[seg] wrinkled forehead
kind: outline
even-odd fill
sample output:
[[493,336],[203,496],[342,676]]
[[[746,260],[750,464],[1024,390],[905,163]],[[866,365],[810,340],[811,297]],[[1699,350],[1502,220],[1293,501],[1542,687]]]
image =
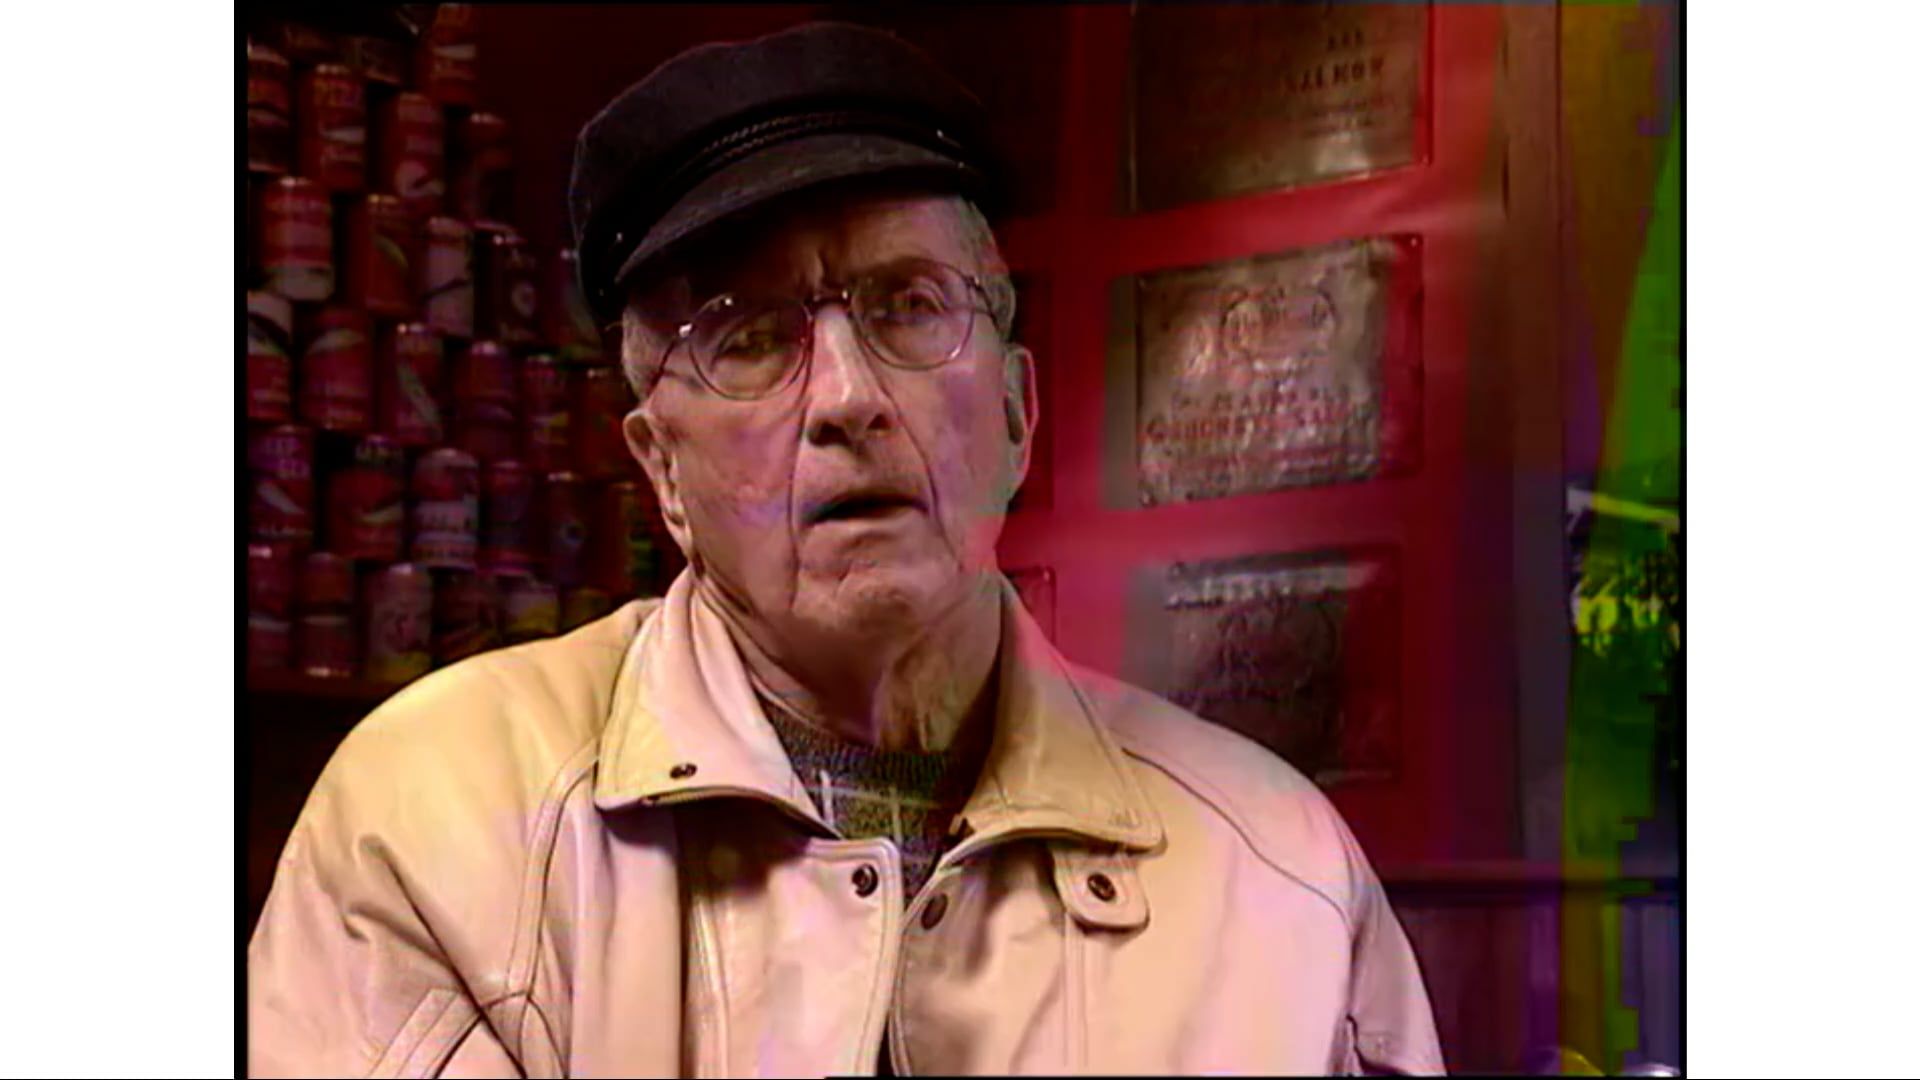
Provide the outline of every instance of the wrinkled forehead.
[[753,296],[805,295],[824,287],[842,284],[860,272],[905,257],[933,259],[977,275],[984,271],[968,237],[966,219],[957,196],[858,189],[796,196],[747,219],[718,228],[700,237],[649,278],[638,293],[648,311],[678,317],[723,292]]

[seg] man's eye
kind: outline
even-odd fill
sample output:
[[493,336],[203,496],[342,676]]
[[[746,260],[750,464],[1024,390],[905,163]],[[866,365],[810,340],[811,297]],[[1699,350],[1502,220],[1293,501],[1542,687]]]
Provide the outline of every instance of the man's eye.
[[787,346],[776,315],[770,313],[748,321],[725,334],[713,354],[720,359],[749,360],[762,358],[778,353]]
[[893,291],[883,306],[883,314],[893,318],[908,319],[938,316],[946,313],[949,306],[938,288],[930,284],[918,283]]
[[779,346],[777,336],[767,331],[741,332],[731,336],[724,342],[719,352],[722,357],[746,358],[762,356],[776,350]]

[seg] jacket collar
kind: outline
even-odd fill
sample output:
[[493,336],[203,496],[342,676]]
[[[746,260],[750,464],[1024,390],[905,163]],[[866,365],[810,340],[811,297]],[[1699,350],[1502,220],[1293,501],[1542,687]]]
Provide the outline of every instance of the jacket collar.
[[[726,628],[693,587],[691,573],[682,573],[629,647],[614,688],[594,788],[595,806],[607,811],[634,804],[660,805],[720,796],[743,796],[769,801],[826,834],[831,833],[799,781],[761,708]],[[954,825],[964,836],[956,857],[1014,834],[1063,834],[1133,849],[1152,849],[1160,845],[1164,831],[1088,697],[1002,577],[1002,628],[999,696],[995,732],[975,790]]]

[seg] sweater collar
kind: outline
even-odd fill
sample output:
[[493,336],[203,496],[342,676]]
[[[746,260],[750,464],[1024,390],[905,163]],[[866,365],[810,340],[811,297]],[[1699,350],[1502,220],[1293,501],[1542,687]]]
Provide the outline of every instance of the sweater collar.
[[[756,696],[727,629],[694,589],[690,573],[682,573],[630,643],[614,688],[594,788],[594,803],[604,811],[632,805],[666,805],[724,796],[755,798],[772,803],[824,833],[829,831],[806,793]],[[1018,834],[1065,834],[1142,850],[1160,845],[1162,829],[1090,698],[1002,578],[1002,627],[999,693],[993,737],[973,793],[953,825],[964,836],[956,855]]]

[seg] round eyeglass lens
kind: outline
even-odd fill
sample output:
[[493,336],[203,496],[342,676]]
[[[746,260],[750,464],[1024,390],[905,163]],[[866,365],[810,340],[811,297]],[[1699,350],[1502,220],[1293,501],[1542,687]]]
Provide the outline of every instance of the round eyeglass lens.
[[732,296],[722,296],[707,304],[695,317],[689,344],[704,376],[714,388],[729,396],[752,397],[773,391],[788,378],[804,353],[808,334],[808,315],[802,303],[754,304]]
[[857,315],[872,344],[897,365],[916,368],[936,366],[954,358],[966,343],[976,305],[966,278],[954,268],[926,260],[906,260],[877,270],[859,282],[854,298]]

